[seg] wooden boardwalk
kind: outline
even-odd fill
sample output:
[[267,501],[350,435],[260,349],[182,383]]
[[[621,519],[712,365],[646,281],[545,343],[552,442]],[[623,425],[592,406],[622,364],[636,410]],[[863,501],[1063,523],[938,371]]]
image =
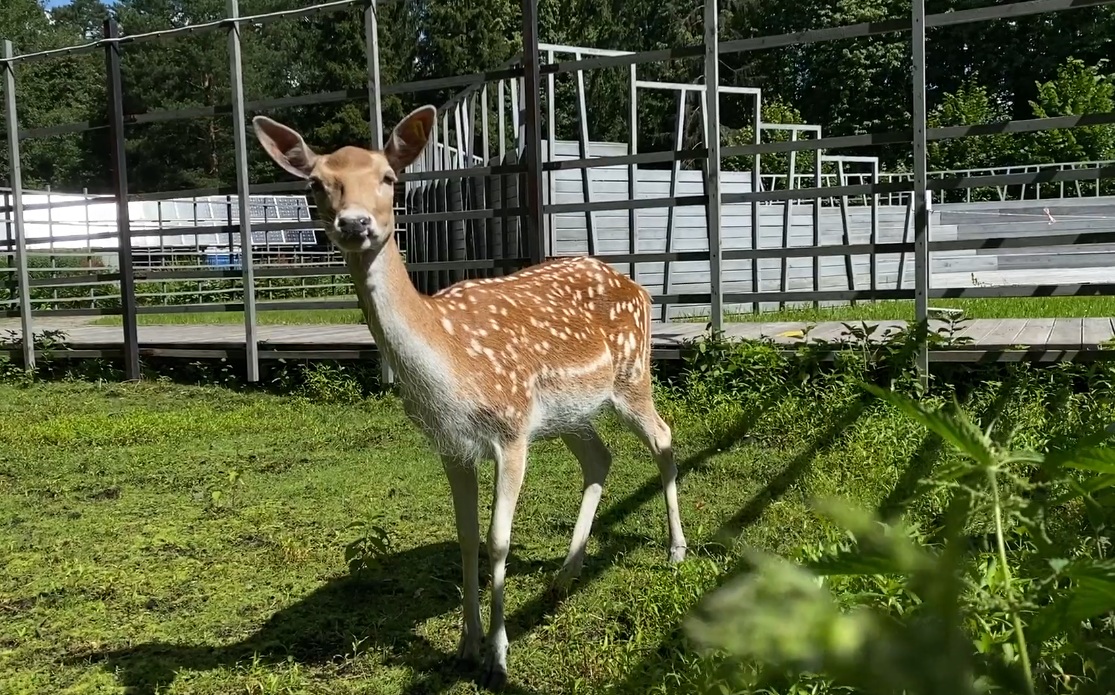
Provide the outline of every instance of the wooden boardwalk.
[[[970,338],[969,344],[933,352],[933,359],[951,361],[1021,360],[1056,361],[1115,355],[1115,346],[1103,345],[1115,338],[1113,318],[1059,318],[1055,319],[976,319],[963,322],[953,336]],[[258,326],[260,359],[358,359],[375,357],[375,344],[365,325],[274,325]],[[245,348],[244,329],[240,324],[216,325],[142,325],[138,327],[141,355],[149,357],[221,358],[242,356]],[[769,339],[790,349],[802,343],[800,332],[812,327],[806,339],[832,343],[855,342],[843,322],[791,322],[747,323],[728,323],[724,334],[731,339]],[[61,328],[69,357],[108,357],[120,354],[124,341],[121,327],[80,325]],[[705,323],[655,323],[653,349],[655,359],[679,358],[684,342],[701,336],[705,330]],[[873,340],[905,327],[905,321],[872,321],[865,324],[876,327]],[[931,321],[932,331],[945,327],[944,321]],[[47,321],[35,328],[36,333],[52,328]]]

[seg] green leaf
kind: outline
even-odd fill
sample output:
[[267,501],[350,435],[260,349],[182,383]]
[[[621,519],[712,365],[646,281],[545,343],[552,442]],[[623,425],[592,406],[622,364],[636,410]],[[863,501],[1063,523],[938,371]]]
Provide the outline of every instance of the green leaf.
[[1038,641],[1046,640],[1059,633],[1074,629],[1084,621],[1107,613],[1115,609],[1115,559],[1088,559],[1071,563],[1063,574],[1073,579],[1073,585],[1057,594],[1053,601],[1041,609],[1032,621],[1031,636]]

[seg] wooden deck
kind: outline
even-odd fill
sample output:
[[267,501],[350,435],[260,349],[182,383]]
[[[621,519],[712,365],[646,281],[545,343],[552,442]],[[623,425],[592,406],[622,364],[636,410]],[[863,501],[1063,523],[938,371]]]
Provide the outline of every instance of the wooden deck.
[[[955,335],[971,338],[970,343],[953,349],[933,351],[933,359],[944,361],[977,361],[1020,360],[1056,361],[1115,356],[1115,347],[1103,345],[1115,338],[1113,318],[1057,319],[981,319],[965,321]],[[258,326],[260,359],[359,359],[375,357],[375,344],[367,328],[361,325],[292,325],[284,326]],[[138,327],[141,356],[215,358],[243,356],[245,347],[243,326],[236,324],[218,325],[166,325]],[[725,336],[735,339],[769,338],[789,349],[803,340],[793,333],[812,327],[806,339],[835,343],[852,341],[843,322],[804,323],[800,322],[738,323],[726,325]],[[80,325],[61,328],[68,351],[56,355],[76,358],[117,356],[123,348],[123,333],[121,327]],[[703,323],[658,323],[654,327],[653,355],[657,359],[679,358],[684,341],[698,337],[706,330]],[[905,326],[903,321],[866,322],[868,326],[877,326],[873,340]],[[52,327],[46,322],[35,327],[36,333]],[[946,324],[933,320],[930,327],[935,331]]]

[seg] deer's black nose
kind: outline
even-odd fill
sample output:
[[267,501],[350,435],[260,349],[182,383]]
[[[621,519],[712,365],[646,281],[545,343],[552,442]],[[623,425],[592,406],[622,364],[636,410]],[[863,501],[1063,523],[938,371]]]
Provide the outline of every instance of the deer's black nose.
[[339,231],[346,235],[358,236],[366,234],[369,229],[371,221],[369,217],[365,215],[344,215],[338,217],[337,224]]

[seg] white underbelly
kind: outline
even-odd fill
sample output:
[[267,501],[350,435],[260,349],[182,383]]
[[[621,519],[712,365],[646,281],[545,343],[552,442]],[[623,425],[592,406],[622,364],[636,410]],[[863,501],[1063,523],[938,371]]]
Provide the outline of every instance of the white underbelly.
[[591,423],[600,412],[611,403],[612,392],[607,389],[593,392],[582,392],[575,394],[558,393],[544,394],[534,400],[529,422],[530,436],[535,439],[549,437],[566,432],[574,431]]

